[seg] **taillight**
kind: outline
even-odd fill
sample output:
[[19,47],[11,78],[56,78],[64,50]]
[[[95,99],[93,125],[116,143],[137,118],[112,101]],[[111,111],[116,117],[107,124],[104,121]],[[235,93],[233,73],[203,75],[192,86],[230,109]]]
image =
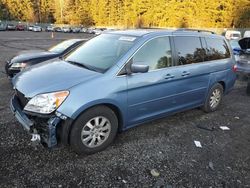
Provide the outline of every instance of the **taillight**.
[[234,65],[232,69],[234,71],[232,72],[237,72],[238,68],[237,65]]

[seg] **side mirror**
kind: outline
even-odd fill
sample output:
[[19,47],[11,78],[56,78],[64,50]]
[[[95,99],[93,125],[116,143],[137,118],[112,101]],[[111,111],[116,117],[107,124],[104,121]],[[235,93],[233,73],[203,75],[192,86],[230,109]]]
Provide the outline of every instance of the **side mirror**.
[[131,65],[130,70],[131,68],[131,73],[144,73],[148,72],[149,68],[149,67],[150,66],[146,65],[132,64]]

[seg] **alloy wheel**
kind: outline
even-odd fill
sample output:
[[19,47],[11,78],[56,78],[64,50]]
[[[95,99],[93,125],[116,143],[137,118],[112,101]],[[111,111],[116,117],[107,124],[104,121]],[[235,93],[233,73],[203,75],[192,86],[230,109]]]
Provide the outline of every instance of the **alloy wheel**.
[[221,100],[222,95],[221,97],[221,91],[219,89],[215,89],[212,93],[211,97],[210,98],[210,106],[212,109],[216,108],[219,104]]
[[101,116],[97,116],[88,121],[84,126],[81,132],[81,137],[82,143],[86,146],[90,148],[94,148],[99,146],[103,144],[106,141],[110,134],[111,130],[111,124],[109,120],[105,117]]

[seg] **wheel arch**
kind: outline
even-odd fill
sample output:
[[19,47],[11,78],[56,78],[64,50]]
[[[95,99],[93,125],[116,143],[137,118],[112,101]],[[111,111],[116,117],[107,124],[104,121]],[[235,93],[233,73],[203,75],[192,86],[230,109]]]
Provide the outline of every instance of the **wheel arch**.
[[60,136],[61,135],[62,135],[61,138],[62,143],[65,144],[69,144],[70,133],[72,128],[72,126],[79,116],[88,110],[92,108],[94,108],[100,106],[105,106],[109,108],[116,114],[118,121],[118,132],[121,132],[123,128],[124,122],[124,116],[120,108],[116,105],[112,103],[104,102],[105,103],[100,103],[93,105],[88,105],[87,107],[79,109],[78,111],[73,114],[72,118],[69,119],[71,120],[66,120],[64,124],[61,128],[62,128]]
[[226,89],[226,83],[223,81],[218,81],[217,83],[221,84],[223,88],[223,93],[225,93]]

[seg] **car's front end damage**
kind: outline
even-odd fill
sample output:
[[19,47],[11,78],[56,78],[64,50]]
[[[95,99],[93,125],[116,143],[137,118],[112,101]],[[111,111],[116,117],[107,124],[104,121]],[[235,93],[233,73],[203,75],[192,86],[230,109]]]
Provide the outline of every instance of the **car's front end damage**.
[[[24,110],[25,106],[28,104],[29,100],[25,98],[23,94],[16,90],[15,94],[12,98],[10,102],[10,108],[12,112],[17,120],[21,125],[31,136],[31,141],[36,143],[40,143],[44,146],[50,148],[57,146],[59,142],[62,143],[67,144],[68,142],[68,129],[71,123],[71,119],[62,114],[57,112],[54,112],[48,115],[44,115],[35,113],[31,113]],[[62,125],[66,126],[63,129]]]
[[68,144],[69,131],[74,119],[67,110],[63,110],[65,104],[72,94],[71,88],[83,82],[85,82],[95,77],[101,75],[97,73],[69,63],[64,61],[59,60],[51,62],[39,64],[23,71],[15,76],[12,80],[13,88],[14,86],[15,93],[10,102],[11,110],[22,127],[28,131],[33,137],[32,141],[38,141],[48,147],[54,147],[59,143]]

